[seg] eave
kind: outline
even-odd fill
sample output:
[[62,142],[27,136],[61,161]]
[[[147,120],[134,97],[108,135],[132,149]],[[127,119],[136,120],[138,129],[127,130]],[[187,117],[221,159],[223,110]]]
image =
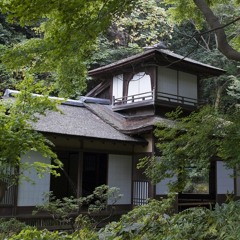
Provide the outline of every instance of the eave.
[[107,74],[111,74],[114,75],[118,72],[130,71],[138,67],[143,67],[145,63],[147,67],[150,64],[157,66],[157,65],[161,66],[165,66],[170,68],[179,69],[190,72],[194,72],[203,77],[209,77],[218,76],[224,74],[225,72],[223,69],[212,66],[174,53],[168,50],[158,49],[152,49],[145,52],[123,59],[111,64],[89,71],[89,76],[96,77],[103,76]]

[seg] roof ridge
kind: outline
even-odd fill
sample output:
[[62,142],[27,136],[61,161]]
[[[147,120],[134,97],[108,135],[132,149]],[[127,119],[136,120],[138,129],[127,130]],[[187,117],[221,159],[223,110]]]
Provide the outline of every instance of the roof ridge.
[[[111,119],[109,118],[104,117],[104,115],[99,113],[100,112],[95,111],[94,108],[91,107],[89,103],[84,103],[84,106],[90,111],[101,119],[109,125],[122,133],[123,133],[124,129],[123,124],[119,121],[118,121],[120,126],[118,126],[108,119]],[[113,117],[118,120],[116,116],[116,113],[112,111],[110,112],[113,113],[111,117]],[[123,120],[126,121],[126,119],[122,117]],[[101,105],[99,104],[93,104],[96,105]]]

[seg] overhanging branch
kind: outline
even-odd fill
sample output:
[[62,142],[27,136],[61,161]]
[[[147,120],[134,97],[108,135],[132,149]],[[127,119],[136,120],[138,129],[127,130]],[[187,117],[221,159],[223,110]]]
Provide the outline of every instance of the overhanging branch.
[[205,0],[193,0],[196,5],[202,13],[204,16],[211,29],[211,30],[201,34],[209,33],[207,32],[213,31],[215,32],[217,39],[218,46],[218,50],[223,53],[226,57],[232,60],[240,61],[240,52],[237,51],[230,46],[228,42],[227,37],[225,33],[224,28],[225,27],[239,20],[240,20],[240,17],[232,21],[225,25],[222,25],[219,20],[214,14],[212,10],[210,9]]

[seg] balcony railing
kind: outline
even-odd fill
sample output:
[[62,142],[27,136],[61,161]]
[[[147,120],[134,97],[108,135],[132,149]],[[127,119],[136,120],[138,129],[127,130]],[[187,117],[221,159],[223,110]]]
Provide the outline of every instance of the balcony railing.
[[161,92],[157,92],[156,96],[158,101],[159,100],[166,101],[170,103],[179,103],[183,105],[188,105],[197,106],[198,104],[198,100],[194,98],[187,97],[179,95],[172,94],[168,93]]
[[191,106],[197,106],[199,103],[197,99],[195,98],[188,97],[169,93],[159,92],[152,91],[151,92],[147,92],[133,95],[125,96],[118,98],[113,97],[113,101],[112,102],[113,106],[117,106],[127,104],[140,103],[138,102],[146,101],[163,103],[175,105],[177,104]]
[[117,105],[133,103],[139,102],[141,101],[152,100],[154,99],[153,92],[152,90],[151,92],[147,92],[133,95],[125,96],[119,98],[115,98],[113,95],[113,105]]

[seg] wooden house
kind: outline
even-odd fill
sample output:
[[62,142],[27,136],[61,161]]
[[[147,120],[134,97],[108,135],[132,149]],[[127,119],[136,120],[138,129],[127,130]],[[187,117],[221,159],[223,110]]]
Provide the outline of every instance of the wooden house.
[[[77,100],[70,100],[59,106],[62,113],[50,112],[34,125],[35,129],[41,132],[55,144],[55,150],[64,165],[64,170],[58,179],[48,174],[42,179],[38,179],[35,172],[25,173],[35,180],[35,185],[25,182],[7,190],[0,204],[0,215],[5,216],[18,216],[31,213],[35,205],[42,203],[42,196],[44,192],[52,191],[59,198],[66,196],[85,196],[93,191],[95,187],[104,184],[120,188],[120,192],[125,196],[118,202],[118,211],[127,211],[138,205],[145,204],[148,198],[157,198],[164,197],[168,193],[167,184],[169,180],[153,185],[140,170],[136,168],[139,159],[145,156],[153,156],[156,152],[156,140],[153,134],[154,125],[158,122],[168,122],[165,113],[179,106],[188,113],[196,109],[202,102],[199,97],[199,85],[200,79],[216,76],[223,74],[223,70],[176,54],[168,50],[158,49],[152,49],[142,53],[90,71],[89,75],[100,83],[85,96]],[[186,206],[201,205],[224,201],[227,193],[240,194],[238,181],[231,178],[232,170],[226,169],[221,161],[216,161],[210,171],[205,192],[196,192],[180,193],[177,202],[179,211]],[[51,161],[34,152],[30,152],[27,156],[22,157],[24,161]]]

